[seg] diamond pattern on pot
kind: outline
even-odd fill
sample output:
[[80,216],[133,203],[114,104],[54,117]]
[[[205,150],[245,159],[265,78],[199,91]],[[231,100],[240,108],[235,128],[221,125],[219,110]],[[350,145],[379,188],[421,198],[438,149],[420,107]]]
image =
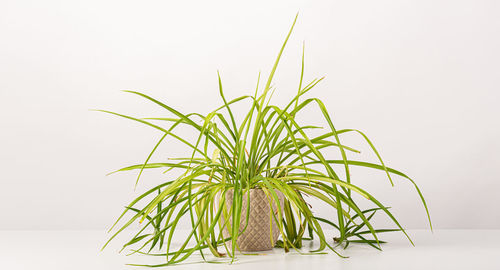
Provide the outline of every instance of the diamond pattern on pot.
[[[278,226],[272,215],[270,215],[270,204],[266,195],[262,189],[250,189],[250,211],[246,230],[244,230],[246,221],[247,207],[247,195],[245,191],[242,201],[242,208],[239,228],[240,232],[245,231],[237,238],[237,245],[241,251],[260,251],[269,250],[273,248],[279,236],[279,231]],[[227,190],[226,197],[226,206],[228,209],[232,206],[234,190]],[[232,221],[232,216],[229,219],[229,224],[224,228],[223,233],[224,238],[231,237],[227,227],[231,228]],[[284,197],[282,193],[276,190],[275,191],[278,195],[279,203],[283,209]],[[278,207],[275,202],[273,208],[275,215],[278,215]],[[270,223],[272,219],[272,242],[271,239]],[[231,249],[231,240],[226,243]]]

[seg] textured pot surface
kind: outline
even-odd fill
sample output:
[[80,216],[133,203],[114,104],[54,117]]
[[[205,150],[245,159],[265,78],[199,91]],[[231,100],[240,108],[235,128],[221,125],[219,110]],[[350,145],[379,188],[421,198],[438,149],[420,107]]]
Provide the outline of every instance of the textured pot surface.
[[[278,239],[279,233],[278,225],[271,214],[270,202],[266,195],[262,189],[250,189],[250,211],[248,221],[248,225],[245,231],[237,238],[237,245],[241,251],[258,251],[271,250]],[[242,208],[240,222],[240,232],[242,232],[245,226],[247,210],[247,195],[245,192],[242,202]],[[226,194],[226,206],[228,209],[232,206],[234,190],[229,190]],[[226,239],[230,235],[227,227],[231,228],[232,219],[230,216],[229,225],[224,228],[223,235]],[[282,193],[278,191],[276,191],[282,209],[283,209],[284,197]],[[278,214],[278,207],[276,203],[273,203],[273,211],[277,217]],[[229,247],[231,247],[231,241],[228,241]],[[272,227],[270,226],[270,222],[272,222]]]

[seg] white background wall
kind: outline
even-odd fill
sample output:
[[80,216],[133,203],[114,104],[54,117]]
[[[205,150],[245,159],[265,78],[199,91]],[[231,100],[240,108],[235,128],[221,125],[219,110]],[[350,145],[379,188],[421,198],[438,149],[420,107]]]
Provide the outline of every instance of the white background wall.
[[[374,142],[389,166],[400,169],[415,179],[427,197],[435,228],[500,228],[499,196],[500,108],[500,4],[495,0],[415,1],[388,0],[384,1],[190,1],[26,1],[0,0],[0,229],[101,229],[109,226],[125,204],[141,191],[164,179],[158,172],[147,173],[134,194],[135,174],[104,175],[114,169],[143,161],[159,136],[157,132],[134,123],[88,110],[92,108],[108,109],[140,116],[160,116],[162,111],[138,98],[118,91],[124,89],[140,90],[164,101],[184,112],[199,111],[206,113],[220,102],[217,92],[216,70],[220,69],[227,96],[231,98],[252,92],[260,69],[266,75],[296,12],[300,11],[299,20],[276,76],[276,102],[283,103],[297,88],[302,40],[306,42],[306,80],[325,75],[326,79],[310,94],[324,100],[338,128],[358,128],[366,132]],[[426,228],[424,212],[412,187],[404,180],[396,178],[396,187],[391,188],[383,173],[361,170],[353,172],[354,181],[390,205],[398,218],[407,228]],[[348,143],[362,149],[367,160],[374,160],[360,138],[353,135],[344,137]],[[181,147],[164,147],[155,160],[181,153]],[[302,119],[315,121],[318,110],[310,110]],[[320,205],[315,210],[328,215]]]

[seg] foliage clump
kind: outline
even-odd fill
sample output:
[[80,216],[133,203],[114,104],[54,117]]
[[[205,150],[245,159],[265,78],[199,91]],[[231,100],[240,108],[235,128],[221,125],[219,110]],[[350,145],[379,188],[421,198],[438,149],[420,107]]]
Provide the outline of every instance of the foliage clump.
[[[428,214],[426,203],[416,184],[406,175],[385,165],[375,147],[365,134],[355,129],[336,129],[323,102],[317,98],[300,99],[324,78],[315,79],[307,84],[303,83],[304,63],[304,54],[302,54],[302,67],[297,94],[291,98],[286,106],[280,107],[269,103],[273,90],[271,83],[283,51],[293,29],[294,21],[261,92],[258,82],[254,95],[243,96],[228,101],[225,97],[219,75],[219,93],[223,104],[206,115],[198,113],[183,113],[143,93],[132,91],[126,91],[146,99],[166,110],[171,117],[138,118],[113,112],[102,111],[141,123],[160,131],[162,135],[144,163],[123,168],[117,171],[139,170],[138,180],[143,170],[153,168],[175,169],[183,171],[178,177],[156,186],[139,196],[127,206],[113,227],[128,213],[134,214],[115,233],[108,242],[135,221],[142,222],[142,228],[123,248],[139,244],[132,252],[153,255],[164,255],[167,263],[152,266],[164,266],[182,262],[195,252],[199,252],[204,258],[204,250],[208,250],[216,257],[228,256],[234,259],[237,249],[236,241],[240,222],[247,222],[248,216],[241,216],[243,200],[249,200],[249,189],[258,188],[263,190],[270,201],[279,204],[277,192],[281,192],[286,199],[273,217],[278,224],[281,238],[275,245],[287,251],[291,248],[301,252],[302,242],[317,237],[320,248],[309,252],[316,253],[328,249],[340,255],[332,242],[346,246],[351,242],[364,243],[379,249],[381,242],[377,234],[390,231],[401,231],[410,239],[402,227],[386,206],[365,190],[351,182],[349,167],[358,166],[384,171],[392,184],[391,173],[405,178],[413,183]],[[359,151],[341,143],[341,136],[347,133],[356,133],[362,136],[378,158],[380,164],[348,159],[346,152],[360,153]],[[175,158],[163,163],[150,163],[150,158],[166,137],[172,137],[190,149],[190,156]],[[295,118],[308,106],[317,106],[328,128],[319,136],[308,135],[316,126],[299,123]],[[313,197],[325,202],[338,217],[334,220],[330,220],[314,215],[307,201],[308,197]],[[171,250],[172,237],[179,228],[179,221],[184,218],[189,219],[191,229],[182,245],[175,250]],[[396,229],[375,229],[370,222],[376,212],[383,212],[396,224]],[[198,136],[194,144],[176,134],[175,128],[182,125],[192,128]],[[232,107],[248,100],[250,107],[241,123],[236,123]],[[357,193],[374,204],[373,208],[361,210],[352,193]],[[335,227],[340,235],[332,241],[324,233],[324,225]],[[333,148],[340,153],[340,159],[326,159],[324,154]],[[231,207],[225,207],[225,193],[233,189],[233,198]],[[222,231],[226,225],[232,237],[224,239]],[[154,246],[166,251],[162,254],[151,254]],[[230,215],[234,223],[222,224]],[[341,166],[340,173],[334,165]],[[140,202],[146,206],[137,208]],[[229,249],[226,241],[232,241]],[[217,195],[224,199],[216,200]],[[162,124],[170,124],[168,128]]]

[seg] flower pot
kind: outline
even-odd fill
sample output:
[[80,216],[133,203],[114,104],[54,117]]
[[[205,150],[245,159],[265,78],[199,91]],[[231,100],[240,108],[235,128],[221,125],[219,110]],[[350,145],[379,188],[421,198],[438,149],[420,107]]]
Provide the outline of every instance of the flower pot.
[[[271,196],[268,198],[263,190],[258,188],[254,189],[250,189],[250,204],[248,222],[246,229],[245,229],[247,210],[247,195],[245,191],[242,200],[242,206],[239,231],[243,233],[238,237],[237,242],[238,249],[242,251],[263,251],[273,249],[280,233],[276,221],[271,212],[270,202],[274,202],[272,209],[277,220],[278,216],[278,204],[272,200]],[[226,192],[226,208],[229,209],[232,207],[234,190],[231,189]],[[223,229],[223,234],[224,238],[230,237],[229,229],[232,227],[232,217],[229,215],[229,221]],[[281,192],[275,190],[282,210],[283,212],[284,197]],[[226,243],[231,249],[231,240]],[[223,217],[221,222],[225,223]]]

